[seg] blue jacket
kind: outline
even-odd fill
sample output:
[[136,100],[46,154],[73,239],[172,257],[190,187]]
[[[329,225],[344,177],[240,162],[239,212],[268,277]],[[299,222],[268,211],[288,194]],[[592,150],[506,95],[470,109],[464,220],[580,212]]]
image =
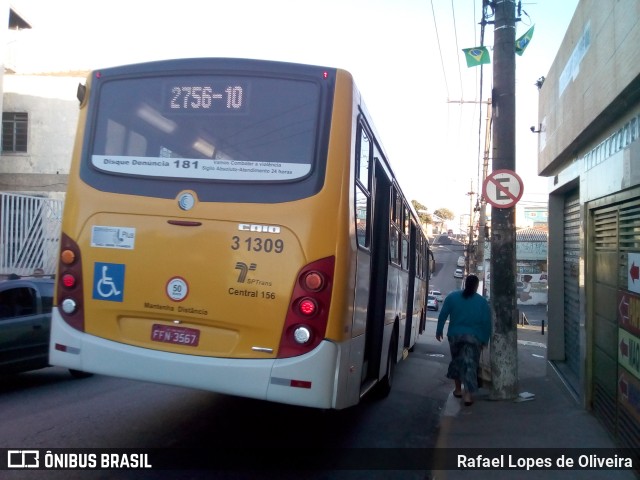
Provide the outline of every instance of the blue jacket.
[[465,299],[462,294],[464,291],[460,290],[451,293],[446,297],[439,315],[437,324],[436,335],[442,335],[445,322],[449,316],[449,325],[447,333],[447,337],[469,334],[474,336],[483,344],[488,344],[492,330],[491,311],[488,303],[485,298],[476,293],[471,297]]

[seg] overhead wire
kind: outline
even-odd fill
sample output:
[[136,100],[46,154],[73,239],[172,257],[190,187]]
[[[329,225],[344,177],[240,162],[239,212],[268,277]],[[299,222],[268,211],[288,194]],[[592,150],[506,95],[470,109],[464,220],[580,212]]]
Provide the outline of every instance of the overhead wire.
[[449,93],[449,89],[443,56],[440,40],[439,34],[437,26],[435,11],[433,4],[433,0],[431,0],[432,17],[434,22],[434,26],[435,30],[439,53],[440,55],[441,66],[445,83],[445,86],[447,94],[447,99],[450,99]]
[[[464,101],[464,85],[462,79],[460,53],[458,38],[458,33],[457,29],[455,8],[454,4],[454,0],[451,0],[451,5],[453,25],[453,30],[455,41],[457,57],[458,72],[459,76],[460,88],[460,99]],[[463,109],[459,107],[458,111],[459,115],[458,120],[458,137],[462,131],[463,119]]]
[[[479,80],[478,79],[478,72],[476,69],[476,89],[477,97],[473,103],[479,105],[474,105],[474,116],[478,114],[478,134],[477,173],[478,185],[476,190],[480,191],[481,185],[481,179],[484,159],[482,143],[483,139],[482,130],[484,120],[482,114],[483,110],[482,105],[485,103],[483,99],[483,92],[484,74],[483,65],[480,65]],[[436,14],[433,0],[430,0],[432,15],[440,59],[441,67],[447,95],[447,100],[450,104],[450,87],[446,68],[445,67],[444,57],[440,35],[437,24]],[[462,78],[458,30],[456,12],[454,4],[454,0],[451,0],[454,38],[458,57],[458,73],[460,85],[461,101],[463,101],[464,86]],[[477,22],[476,10],[475,5],[473,9],[474,27],[474,38],[477,38],[477,24],[481,24],[480,39],[480,47],[484,46],[484,39],[486,20],[491,17],[494,13],[488,14],[487,9],[492,7],[484,0],[482,0],[482,18],[481,22]],[[462,120],[462,111],[460,111],[460,117],[458,120],[458,136],[463,135]],[[472,0],[475,4],[476,0]]]
[[464,88],[463,84],[460,63],[460,51],[458,39],[456,20],[455,9],[454,4],[454,0],[451,0],[452,15],[455,40],[457,56],[458,60],[457,65],[458,63],[458,71],[459,75],[460,87],[461,98],[464,99]]
[[[483,145],[483,143],[490,143],[492,118],[487,118],[490,112],[490,104],[493,100],[490,95],[488,99],[484,100],[485,88],[484,64],[481,64],[479,69],[475,69],[476,81],[476,97],[474,101],[465,103],[475,103],[474,110],[474,117],[477,113],[478,126],[477,131],[478,138],[477,159],[477,176],[478,182],[477,191],[481,192],[481,188],[484,181],[484,163],[491,160],[488,149],[490,145]],[[478,38],[479,33],[479,47],[485,47],[485,28],[492,23],[491,19],[495,16],[495,12],[493,2],[486,0],[471,0],[473,4],[474,38]],[[448,44],[452,43],[440,38],[440,33],[438,29],[435,9],[433,0],[431,0],[432,17],[436,34],[441,66],[447,94],[447,101],[451,103],[450,92],[449,76],[445,66],[444,55],[441,40]],[[455,9],[454,0],[451,0],[451,4],[453,24],[453,32],[458,58],[458,73],[460,84],[461,96],[464,89],[463,78],[461,71],[459,40],[463,37],[458,30],[459,16],[460,11]],[[461,119],[458,124],[458,135],[464,135]],[[488,87],[491,91],[492,80],[487,76]],[[482,193],[478,193],[476,207],[480,202]],[[481,10],[477,11],[476,2],[481,2]],[[531,21],[527,12],[521,11],[526,17]],[[478,21],[478,12],[481,12],[480,21]],[[480,24],[480,33],[477,29]],[[460,28],[466,28],[465,24]]]
[[[449,85],[448,81],[447,74],[444,62],[444,58],[437,24],[436,15],[433,0],[431,0],[432,18],[433,18],[434,26],[438,47],[443,77],[445,85],[447,102],[449,102],[450,98],[450,94]],[[445,122],[448,126],[450,118],[448,116]],[[448,135],[448,129],[447,131],[447,137]]]

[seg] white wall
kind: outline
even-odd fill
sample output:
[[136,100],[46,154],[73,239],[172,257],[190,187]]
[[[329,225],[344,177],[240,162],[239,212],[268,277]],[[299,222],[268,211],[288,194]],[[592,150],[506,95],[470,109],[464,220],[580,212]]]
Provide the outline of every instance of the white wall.
[[[61,185],[59,176],[68,174],[79,113],[79,103],[76,97],[77,86],[86,80],[81,77],[18,75],[5,74],[4,79],[3,112],[28,112],[28,151],[24,153],[5,153],[0,156],[0,174],[4,176],[3,191],[33,191],[34,185],[43,184],[43,190],[64,191],[66,186],[66,179]],[[35,183],[34,175],[41,175]],[[46,176],[57,176],[55,180]]]

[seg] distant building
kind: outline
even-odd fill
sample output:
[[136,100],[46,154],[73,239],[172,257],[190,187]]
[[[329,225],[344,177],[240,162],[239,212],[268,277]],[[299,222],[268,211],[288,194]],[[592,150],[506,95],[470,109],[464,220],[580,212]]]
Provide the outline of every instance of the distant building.
[[29,75],[5,74],[3,84],[2,149],[0,156],[0,191],[62,199],[66,190],[68,176],[79,112],[78,101],[75,97],[78,83],[85,80],[81,77],[54,75]]
[[83,82],[86,75],[62,74],[20,75],[16,53],[20,40],[21,30],[31,28],[28,22],[4,1],[0,0],[0,17],[8,21],[9,29],[0,33],[0,44],[7,47],[0,55],[0,105],[2,113],[0,160],[0,278],[12,274],[29,275],[35,272],[50,274],[55,273],[63,199],[65,194],[79,111],[76,95],[78,82]]
[[545,205],[544,207],[524,207],[524,215],[526,222],[530,223],[532,227],[548,226],[548,209]]
[[[516,233],[516,279],[517,305],[546,305],[548,298],[548,270],[547,265],[548,243],[548,233],[546,227],[520,229]],[[484,295],[489,298],[491,278],[491,247],[490,242],[485,242],[484,249]]]

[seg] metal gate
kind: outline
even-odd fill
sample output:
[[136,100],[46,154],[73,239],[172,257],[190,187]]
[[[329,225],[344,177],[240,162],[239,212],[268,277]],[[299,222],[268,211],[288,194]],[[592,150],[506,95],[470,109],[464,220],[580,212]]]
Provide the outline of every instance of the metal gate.
[[593,263],[593,279],[591,315],[593,322],[592,344],[590,356],[590,362],[592,366],[592,405],[594,412],[609,431],[614,432],[616,420],[617,349],[615,342],[617,335],[615,308],[615,302],[618,279],[618,216],[617,207],[596,210],[592,213]]
[[580,233],[581,224],[580,219],[580,209],[579,192],[575,191],[565,197],[564,216],[563,254],[564,268],[564,329],[565,373],[566,379],[577,393],[580,389],[580,379],[581,375],[580,362],[581,357],[580,350],[580,308],[579,287]]
[[6,193],[0,193],[0,276],[15,274],[22,276],[37,274],[51,275],[55,273],[61,223],[63,202],[55,199]]
[[640,407],[637,402],[640,397],[640,369],[630,372],[618,353],[623,351],[621,346],[633,339],[637,344],[638,334],[634,326],[628,331],[620,328],[619,316],[621,311],[632,301],[640,305],[640,298],[628,290],[629,254],[636,258],[640,252],[640,197],[620,203],[596,209],[591,212],[594,245],[592,250],[593,274],[591,291],[594,296],[590,314],[593,324],[591,365],[592,371],[594,413],[611,432],[626,446],[636,448],[640,443]]

